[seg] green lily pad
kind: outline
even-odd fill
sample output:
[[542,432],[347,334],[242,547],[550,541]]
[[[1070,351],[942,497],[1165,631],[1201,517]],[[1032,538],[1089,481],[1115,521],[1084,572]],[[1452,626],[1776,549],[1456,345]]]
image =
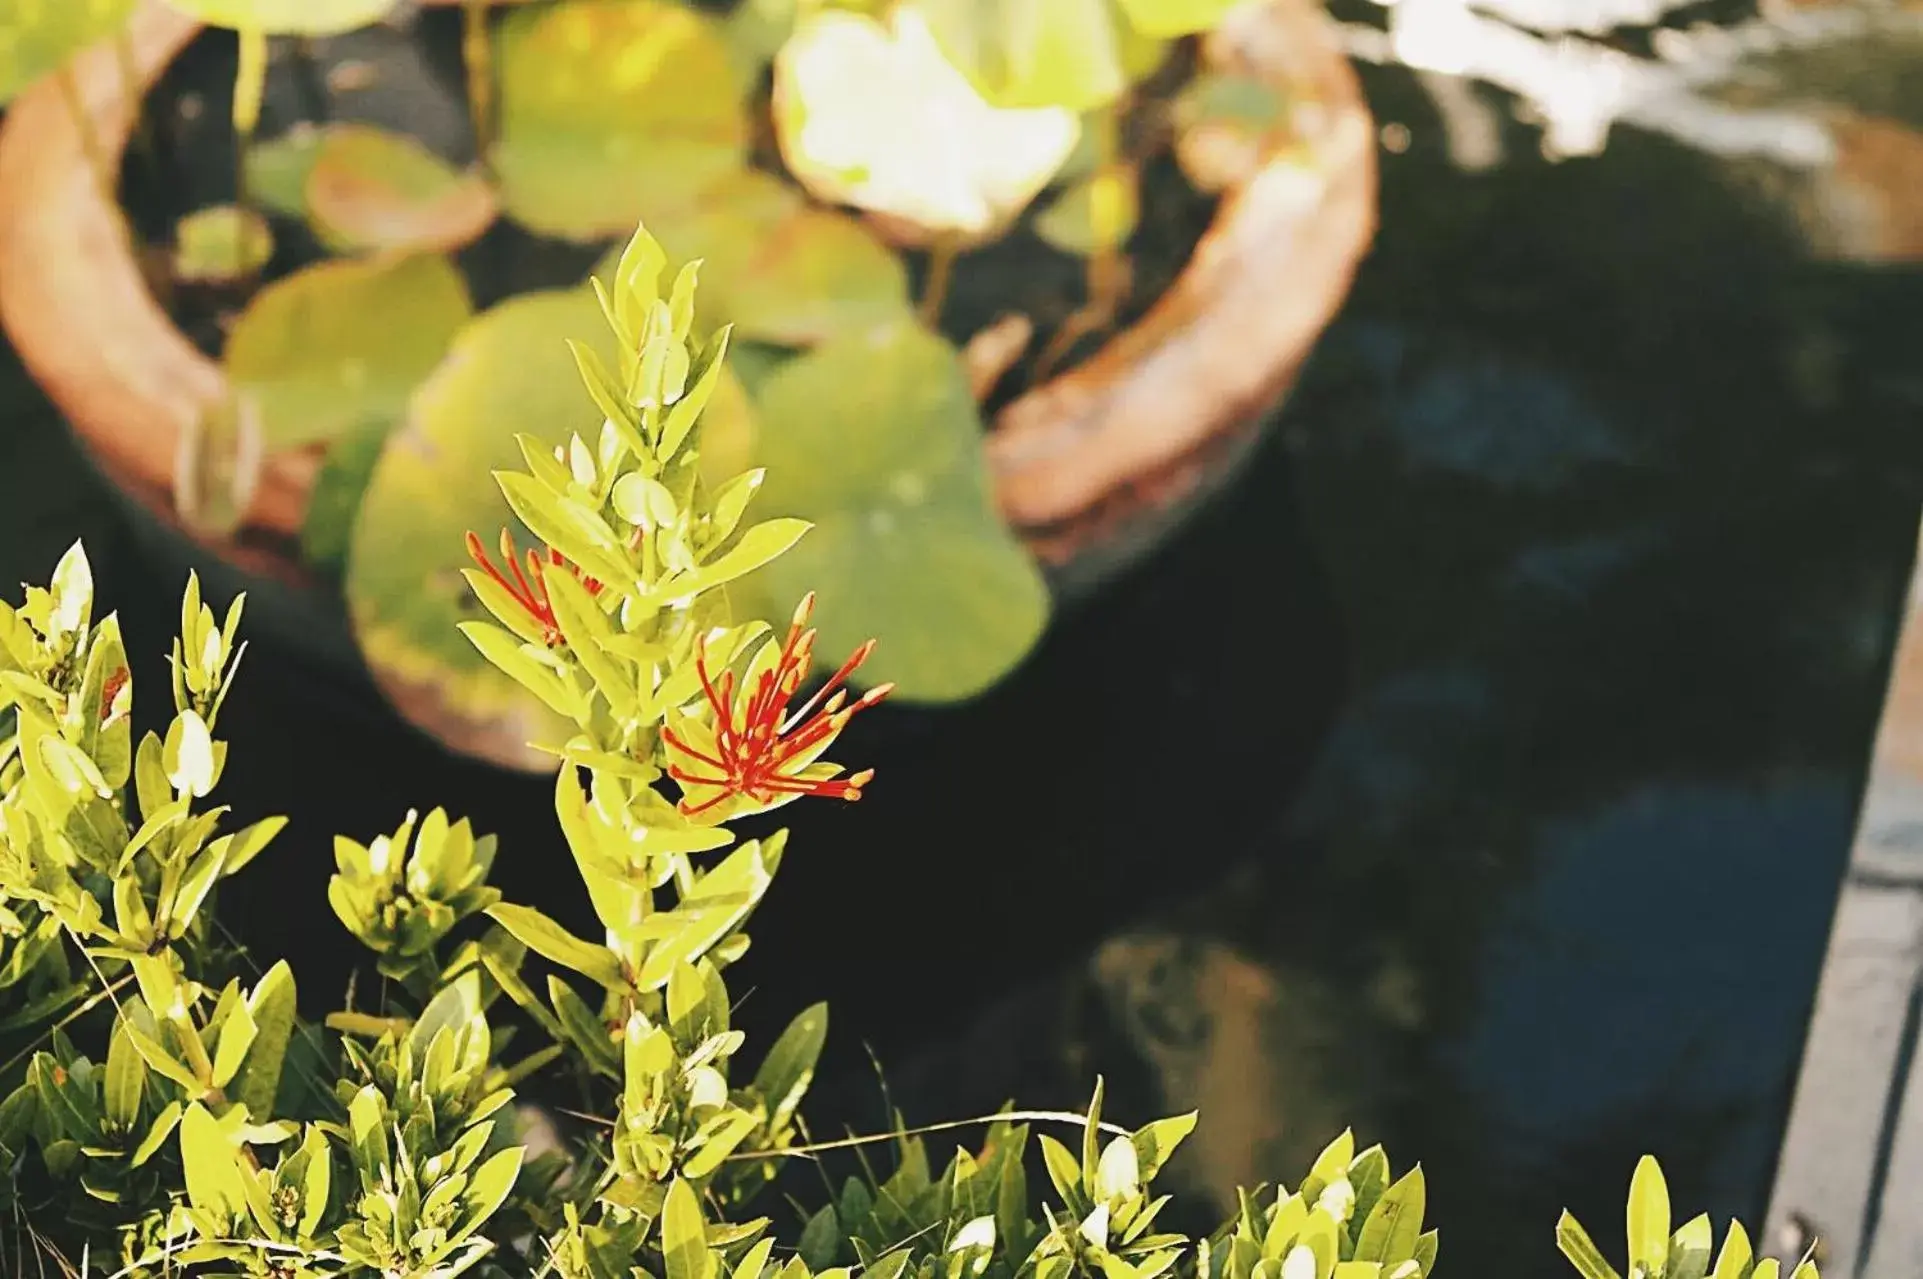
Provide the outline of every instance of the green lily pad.
[[1035,219],[1034,229],[1042,239],[1063,252],[1089,256],[1118,249],[1132,236],[1140,220],[1139,177],[1132,167],[1110,165],[1074,183]]
[[338,34],[372,24],[394,9],[399,0],[166,0],[173,7],[209,25],[236,30],[257,30],[269,35],[321,36]]
[[306,183],[329,130],[302,121],[280,136],[254,144],[248,149],[246,165],[249,196],[264,208],[285,216],[304,219],[307,215]]
[[224,361],[236,390],[251,394],[259,408],[268,449],[279,450],[343,438],[371,419],[398,421],[413,390],[432,372],[473,310],[463,279],[447,260],[432,254],[412,257],[318,262],[273,283],[254,297],[229,336]]
[[9,0],[0,13],[0,104],[6,103],[33,82],[61,67],[69,58],[83,48],[116,32],[126,23],[134,7],[134,0]]
[[178,282],[196,284],[222,283],[253,276],[261,270],[272,256],[274,244],[271,228],[257,213],[228,204],[201,209],[181,219],[177,225],[172,263],[173,276]]
[[981,422],[958,354],[948,342],[907,321],[868,333],[838,338],[784,364],[763,385],[759,406],[763,426],[758,459],[769,473],[755,508],[758,517],[799,516],[816,525],[788,554],[758,572],[750,588],[758,610],[778,619],[808,590],[817,591],[820,658],[832,664],[871,636],[880,642],[860,676],[870,684],[893,680],[902,698],[933,702],[962,700],[987,688],[1020,662],[1042,633],[1048,616],[1048,594],[1037,568],[994,510],[981,439]]
[[537,232],[580,241],[619,234],[692,203],[706,185],[741,166],[748,139],[744,86],[727,42],[714,20],[667,0],[564,0],[555,4],[520,8],[503,20],[499,40],[499,135],[491,158],[508,216]]
[[560,442],[571,428],[589,434],[599,419],[565,341],[579,339],[611,364],[614,358],[607,326],[587,288],[521,294],[475,317],[456,338],[447,357],[410,400],[403,428],[390,435],[364,494],[351,536],[344,581],[350,615],[367,663],[391,685],[430,688],[444,710],[477,721],[501,717],[552,727],[557,721],[534,697],[488,663],[455,626],[480,614],[459,571],[466,563],[463,534],[474,529],[489,543],[501,527],[513,528],[523,549],[533,545],[491,478],[492,471],[524,467],[514,436],[522,431]]
[[344,567],[353,525],[365,491],[394,422],[391,417],[379,416],[367,418],[359,428],[332,443],[327,451],[310,495],[300,535],[301,556],[309,566],[329,578],[337,578]]
[[1244,0],[1119,0],[1120,6],[1134,29],[1146,36],[1161,38],[1173,38],[1209,30],[1215,27],[1230,10]]
[[[912,311],[906,271],[899,257],[854,217],[809,205],[800,192],[769,174],[745,170],[714,183],[687,214],[649,226],[675,261],[702,260],[697,307],[703,327],[733,324],[736,338],[789,347],[808,347],[846,332],[864,330],[905,317]],[[621,246],[615,246],[595,273],[607,283]]]
[[450,250],[477,239],[495,219],[497,208],[491,186],[477,173],[459,171],[413,138],[366,124],[342,123],[325,128],[302,183],[305,208],[322,242],[337,253],[382,250]]
[[942,235],[978,240],[1006,225],[1047,184],[1074,149],[1081,127],[1075,111],[1057,105],[1012,108],[992,104],[944,54],[917,7],[902,4],[883,21],[837,8],[816,10],[803,20],[775,59],[772,119],[784,162],[791,173],[819,200],[865,208],[920,230],[920,238]]
[[947,59],[966,75],[988,101],[1003,108],[1062,107],[1081,113],[1110,103],[1122,94],[1129,80],[1124,64],[1123,25],[1116,23],[1110,0],[920,0],[917,5]]

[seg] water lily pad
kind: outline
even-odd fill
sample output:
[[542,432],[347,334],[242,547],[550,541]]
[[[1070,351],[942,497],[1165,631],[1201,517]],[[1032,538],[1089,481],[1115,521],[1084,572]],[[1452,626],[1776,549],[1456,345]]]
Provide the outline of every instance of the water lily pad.
[[1074,148],[1081,126],[1075,111],[1053,106],[1033,110],[993,107],[943,55],[919,9],[905,4],[893,10],[888,23],[835,8],[817,11],[806,17],[775,60],[773,117],[782,155],[790,171],[817,197],[886,214],[933,232],[968,237],[987,236],[1012,219],[1051,179]]
[[564,0],[517,10],[502,23],[498,55],[500,130],[492,159],[507,214],[536,232],[565,238],[594,239],[623,232],[691,203],[706,185],[741,165],[748,138],[744,85],[716,22],[668,0]]
[[861,674],[869,682],[894,681],[902,698],[929,701],[956,701],[984,690],[1018,663],[1042,633],[1048,614],[1047,590],[1027,552],[1005,528],[993,505],[981,441],[981,423],[959,355],[946,341],[906,321],[868,334],[838,338],[779,367],[762,387],[759,405],[763,427],[757,459],[769,472],[756,508],[758,516],[799,515],[817,525],[792,551],[756,574],[757,610],[779,618],[808,589],[817,591],[821,657],[834,662],[872,635],[880,644]]
[[1079,113],[1103,106],[1119,97],[1130,81],[1124,63],[1122,32],[1108,0],[919,0],[918,5],[940,50],[993,105],[1006,108],[1060,107]]
[[1035,219],[1035,230],[1042,239],[1064,252],[1087,256],[1115,250],[1125,244],[1138,225],[1140,212],[1139,180],[1134,168],[1119,165],[1105,167],[1072,185]]
[[552,725],[551,715],[518,685],[490,665],[456,629],[456,622],[478,615],[459,569],[466,563],[462,536],[471,529],[487,535],[503,527],[514,529],[523,548],[532,545],[490,476],[495,469],[524,467],[514,437],[522,431],[559,441],[572,429],[589,435],[599,416],[583,388],[566,339],[581,340],[612,363],[610,337],[592,295],[584,288],[521,294],[479,315],[459,334],[445,360],[410,400],[404,426],[389,437],[361,503],[351,536],[344,584],[349,610],[364,656],[389,685],[430,688],[443,709],[473,719],[525,717],[527,724]]
[[[702,259],[698,309],[704,327],[733,324],[737,338],[790,347],[807,347],[841,334],[897,320],[911,312],[907,275],[900,258],[857,218],[811,206],[797,190],[769,174],[745,170],[715,183],[687,214],[649,226],[675,261]],[[608,280],[619,245],[605,259],[595,274]]]
[[375,23],[395,8],[399,0],[166,0],[173,7],[209,25],[238,30],[257,30],[270,35],[324,36],[337,34]]
[[0,13],[0,104],[4,104],[34,81],[53,72],[84,47],[116,32],[126,23],[134,7],[133,0],[9,0]]
[[305,208],[322,242],[337,252],[397,249],[450,250],[478,238],[494,220],[497,209],[492,189],[478,173],[459,171],[411,137],[366,124],[344,123],[327,127],[308,167],[303,187]]
[[280,136],[256,143],[249,148],[246,163],[249,196],[264,208],[285,216],[304,219],[307,215],[306,183],[328,131],[304,120]]
[[345,563],[352,527],[386,438],[394,424],[393,419],[384,416],[369,418],[358,428],[329,446],[311,493],[300,535],[301,558],[312,568],[329,577],[337,577]]
[[1206,31],[1215,27],[1231,9],[1245,0],[1119,0],[1120,7],[1135,30],[1147,36],[1170,38]]
[[269,449],[284,449],[346,437],[370,419],[398,420],[412,392],[436,366],[472,310],[465,284],[448,260],[431,254],[399,258],[323,261],[288,275],[258,293],[232,329],[225,353],[227,372],[238,390],[255,397]]
[[173,278],[182,283],[205,284],[226,282],[256,275],[272,256],[274,244],[271,228],[256,212],[228,205],[204,208],[182,218],[176,227],[172,266]]

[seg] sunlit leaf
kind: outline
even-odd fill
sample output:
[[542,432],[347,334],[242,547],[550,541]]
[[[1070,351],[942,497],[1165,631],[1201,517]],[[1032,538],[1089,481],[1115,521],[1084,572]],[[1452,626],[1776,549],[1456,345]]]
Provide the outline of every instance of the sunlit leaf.
[[1243,0],[1119,0],[1120,7],[1134,28],[1145,35],[1167,38],[1176,37],[1209,30],[1218,24],[1226,14]]
[[515,527],[522,548],[532,546],[491,477],[493,471],[524,466],[514,435],[529,431],[558,441],[572,428],[591,434],[599,417],[581,383],[566,340],[580,340],[611,361],[611,339],[590,293],[578,289],[524,294],[480,314],[457,336],[446,358],[409,401],[403,427],[390,436],[364,493],[350,543],[343,583],[351,617],[367,661],[393,680],[431,688],[449,711],[475,718],[524,717],[531,737],[555,723],[537,699],[487,662],[454,623],[483,616],[459,570],[467,564],[462,542],[466,530],[477,530],[490,545],[501,527]]
[[377,22],[396,6],[398,0],[165,0],[168,4],[207,24],[232,29],[254,29],[270,35],[334,35]]
[[337,574],[344,565],[355,517],[394,419],[375,416],[329,445],[312,489],[300,535],[301,555],[308,565],[329,574]]
[[1129,239],[1138,224],[1140,211],[1138,174],[1130,167],[1110,165],[1075,183],[1035,219],[1035,231],[1049,244],[1068,253],[1091,255],[1117,250]]
[[811,206],[797,189],[767,174],[745,170],[713,184],[689,211],[655,225],[662,244],[676,261],[701,260],[698,305],[702,329],[731,323],[736,339],[758,340],[787,347],[809,346],[840,334],[900,318],[910,312],[906,272],[898,256],[859,221],[842,213]]
[[1045,5],[1026,0],[916,0],[941,51],[991,103],[1005,107],[1062,107],[1078,113],[1111,103],[1128,85],[1121,35],[1110,0],[1053,0]]
[[742,87],[725,40],[711,19],[666,0],[563,0],[559,4],[523,7],[504,19],[499,37],[500,132],[492,157],[507,214],[534,231],[578,240],[617,234],[691,202],[704,186],[740,166],[748,137]]
[[769,472],[755,508],[760,515],[795,515],[817,526],[794,549],[750,580],[767,616],[780,617],[779,602],[816,590],[820,658],[833,663],[871,636],[880,643],[859,675],[868,682],[894,681],[900,697],[936,701],[964,698],[984,689],[1016,664],[1039,637],[1048,613],[1047,592],[1031,559],[1002,524],[992,504],[981,446],[979,417],[957,354],[946,342],[907,322],[868,334],[837,339],[784,365],[767,380],[760,400],[763,430],[757,459]]
[[449,262],[431,254],[396,259],[338,260],[310,264],[258,293],[233,328],[224,356],[228,372],[237,389],[255,395],[269,447],[283,449],[347,437],[373,422],[398,420],[411,393],[435,367],[471,311],[465,284]]
[[325,128],[307,171],[303,188],[304,206],[322,242],[336,251],[452,249],[479,237],[495,219],[496,205],[492,189],[478,173],[458,171],[413,138],[365,124],[343,123]]
[[274,244],[271,229],[256,212],[228,205],[206,207],[182,218],[176,227],[172,266],[174,278],[182,283],[220,283],[257,274],[272,256]]
[[[1026,110],[992,107],[941,53],[920,10],[906,4],[892,11],[889,25],[862,15],[834,9],[819,10],[806,18],[776,59],[773,115],[782,154],[791,172],[817,197],[891,215],[932,232],[980,237],[1012,219],[1056,173],[1073,148],[1081,126],[1076,110],[1055,106]],[[1038,12],[1053,5],[1029,5]]]
[[10,0],[0,12],[0,105],[43,76],[52,73],[82,48],[114,33],[126,23],[134,8],[134,0]]
[[249,195],[256,203],[276,213],[299,218],[306,217],[306,181],[329,131],[310,122],[302,122],[277,137],[258,142],[249,148],[246,163]]

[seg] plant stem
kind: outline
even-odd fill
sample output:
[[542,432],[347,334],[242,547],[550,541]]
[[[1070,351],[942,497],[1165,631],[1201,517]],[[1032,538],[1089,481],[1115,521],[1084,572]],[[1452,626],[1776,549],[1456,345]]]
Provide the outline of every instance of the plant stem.
[[[232,120],[235,133],[235,206],[244,216],[250,209],[248,160],[261,109],[268,59],[268,37],[262,28],[248,28],[239,31],[239,47],[232,108]],[[245,274],[247,238],[244,232],[236,237],[235,248],[237,273]]]
[[102,197],[112,204],[116,204],[115,178],[94,119],[89,110],[70,60],[59,68],[56,78],[78,136],[83,153],[99,187]]
[[951,236],[943,235],[930,246],[927,274],[917,309],[919,318],[930,328],[937,327],[948,290],[958,249],[957,241]]
[[463,0],[463,26],[462,55],[465,68],[469,116],[477,157],[484,171],[491,166],[493,80],[492,51],[487,23],[487,0]]

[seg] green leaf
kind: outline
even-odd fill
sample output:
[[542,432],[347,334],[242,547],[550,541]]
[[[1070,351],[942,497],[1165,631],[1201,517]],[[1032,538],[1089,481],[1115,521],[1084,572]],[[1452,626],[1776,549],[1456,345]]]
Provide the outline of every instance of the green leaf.
[[[213,1058],[212,1082],[215,1087],[225,1088],[237,1075],[258,1033],[258,1029],[246,1004],[236,1004],[220,1026]],[[262,1112],[261,1118],[267,1118],[267,1112]]]
[[133,1153],[130,1163],[133,1167],[141,1167],[154,1155],[175,1131],[182,1114],[182,1107],[180,1101],[171,1101],[164,1106]]
[[552,961],[582,974],[611,990],[626,989],[627,982],[619,961],[611,951],[578,938],[534,908],[498,902],[485,913],[530,949]]
[[[1426,1205],[1426,1185],[1422,1169],[1418,1164],[1389,1187],[1375,1204],[1358,1235],[1354,1258],[1381,1262],[1392,1271],[1399,1263],[1414,1258]],[[1341,1163],[1345,1170],[1351,1156],[1345,1156]]]
[[267,971],[249,994],[246,1007],[257,1031],[231,1092],[255,1120],[264,1120],[276,1113],[275,1103],[297,1010],[296,987],[292,969],[283,958]]
[[743,88],[725,40],[711,18],[665,0],[564,0],[556,4],[519,8],[502,21],[499,32],[500,133],[491,158],[508,215],[540,234],[583,240],[630,231],[637,221],[651,221],[692,203],[706,185],[740,167],[748,138]]
[[1556,1232],[1557,1246],[1564,1256],[1586,1279],[1621,1279],[1576,1219],[1565,1210],[1557,1223]]
[[1106,167],[1076,182],[1035,219],[1034,228],[1043,240],[1066,253],[1090,256],[1119,250],[1134,233],[1140,217],[1139,174],[1127,166]]
[[1639,1279],[1637,1272],[1648,1279],[1659,1279],[1666,1271],[1670,1233],[1670,1206],[1667,1186],[1659,1165],[1653,1157],[1645,1155],[1639,1162],[1632,1178],[1626,1215],[1628,1256],[1632,1279]]
[[1106,105],[1121,95],[1127,84],[1121,42],[1109,0],[1057,0],[1049,4],[1034,4],[1024,0],[921,0],[930,29],[946,57],[996,106],[1025,108],[1057,106],[1079,113]]
[[866,683],[895,682],[899,698],[924,701],[957,701],[984,690],[1016,665],[1040,636],[1048,614],[1047,590],[1027,553],[1002,524],[990,494],[978,413],[957,354],[945,341],[905,323],[863,336],[833,340],[787,363],[768,378],[761,396],[762,431],[758,460],[769,472],[756,506],[765,515],[797,516],[815,524],[808,538],[745,583],[747,613],[781,619],[808,589],[817,591],[818,657],[830,667],[871,636],[880,644],[857,678]]
[[197,1209],[213,1214],[218,1220],[229,1221],[246,1216],[248,1212],[245,1185],[236,1149],[212,1114],[196,1102],[189,1105],[179,1121],[179,1144],[189,1202]]
[[744,169],[708,186],[697,205],[655,225],[662,245],[680,261],[701,260],[698,329],[732,324],[736,337],[801,348],[906,317],[911,311],[906,271],[901,259],[855,218],[810,205],[797,190],[765,172]]
[[1151,1182],[1166,1164],[1173,1152],[1194,1129],[1199,1117],[1198,1112],[1192,1111],[1186,1114],[1162,1119],[1149,1124],[1136,1132],[1132,1137],[1138,1160],[1141,1180],[1145,1183]]
[[1173,38],[1209,30],[1215,27],[1240,0],[1119,0],[1120,6],[1135,29],[1145,35],[1161,38]]
[[[1073,154],[1079,129],[1076,84],[1022,85],[1021,91],[1064,90],[1065,100],[1029,103],[1047,110],[999,110],[945,57],[927,23],[954,20],[967,30],[949,33],[973,43],[979,35],[991,43],[1014,28],[1043,29],[1045,42],[1060,34],[1055,20],[1091,8],[1106,27],[1106,0],[1059,0],[1045,5],[1019,0],[943,0],[924,15],[924,6],[900,5],[883,21],[838,7],[818,7],[804,18],[775,61],[772,109],[776,135],[787,168],[819,201],[868,209],[933,234],[971,241],[990,236],[1011,222]],[[1003,22],[993,29],[975,30],[975,19],[991,10]],[[1078,51],[1102,60],[1102,46],[1085,42]]]
[[270,226],[254,211],[225,205],[203,208],[182,218],[176,226],[172,268],[175,279],[188,284],[223,283],[257,275],[273,255],[274,243]]
[[402,428],[390,436],[363,497],[350,544],[344,583],[351,618],[368,664],[385,682],[426,691],[444,714],[460,722],[526,724],[525,738],[561,739],[565,732],[537,698],[488,662],[454,626],[479,611],[459,570],[467,564],[462,537],[472,529],[491,547],[497,530],[517,523],[490,474],[523,464],[516,433],[533,428],[556,440],[574,427],[589,433],[599,416],[581,385],[566,339],[576,338],[611,359],[611,338],[588,291],[575,289],[524,294],[480,314],[458,335],[446,360],[413,396]]
[[148,1067],[129,1036],[124,1019],[117,1019],[111,1035],[106,1062],[103,1094],[104,1112],[107,1118],[123,1128],[130,1128],[137,1119]]
[[663,987],[677,964],[697,960],[730,933],[755,908],[773,880],[769,864],[774,843],[765,857],[762,842],[752,841],[737,848],[696,882],[677,904],[670,919],[661,921],[673,928],[649,952],[635,980],[635,988],[645,991]]
[[0,104],[4,104],[36,80],[57,70],[81,49],[116,32],[126,24],[134,8],[134,0],[12,0],[0,16]]
[[754,1087],[770,1108],[769,1129],[779,1130],[796,1109],[813,1078],[815,1069],[826,1041],[828,1022],[828,1005],[818,1003],[805,1010],[791,1021],[768,1052],[754,1078]]
[[[1713,1279],[1747,1279],[1754,1257],[1752,1246],[1747,1232],[1740,1221],[1732,1220],[1713,1269]],[[1617,1279],[1613,1274],[1594,1279]]]
[[291,218],[306,218],[306,181],[329,130],[302,121],[278,137],[254,143],[248,150],[246,161],[249,194],[262,208]]
[[797,1245],[799,1258],[817,1275],[835,1264],[841,1250],[841,1232],[833,1205],[826,1205],[816,1212],[806,1223]]
[[1677,1229],[1671,1240],[1667,1267],[1663,1279],[1703,1279],[1708,1272],[1714,1240],[1713,1230],[1709,1217],[1705,1214],[1693,1218]]
[[667,1191],[661,1222],[661,1247],[666,1279],[711,1279],[716,1269],[706,1241],[703,1217],[698,1199],[687,1181],[677,1176]]
[[279,450],[348,439],[400,420],[415,389],[435,368],[472,312],[464,280],[448,261],[433,254],[361,261],[319,261],[278,280],[256,294],[232,328],[223,361],[238,393],[256,399],[268,448]]
[[1081,1191],[1081,1166],[1075,1155],[1062,1143],[1050,1135],[1042,1133],[1040,1140],[1046,1170],[1058,1196],[1072,1207],[1084,1201]]
[[459,171],[411,137],[361,123],[339,122],[325,128],[306,175],[303,191],[305,206],[320,240],[335,252],[453,250],[479,237],[493,221],[497,212],[493,191],[479,173]]
[[473,1233],[497,1211],[513,1188],[521,1168],[526,1148],[515,1146],[498,1151],[474,1170],[463,1197],[465,1210],[456,1238],[463,1238]]
[[369,25],[383,18],[398,0],[166,0],[172,6],[209,25],[237,30],[252,29],[271,35],[295,35],[322,36],[338,34]]
[[470,968],[454,980],[443,986],[421,1011],[408,1032],[408,1043],[415,1052],[423,1054],[443,1030],[455,1031],[478,1022],[483,1007],[478,972]]

